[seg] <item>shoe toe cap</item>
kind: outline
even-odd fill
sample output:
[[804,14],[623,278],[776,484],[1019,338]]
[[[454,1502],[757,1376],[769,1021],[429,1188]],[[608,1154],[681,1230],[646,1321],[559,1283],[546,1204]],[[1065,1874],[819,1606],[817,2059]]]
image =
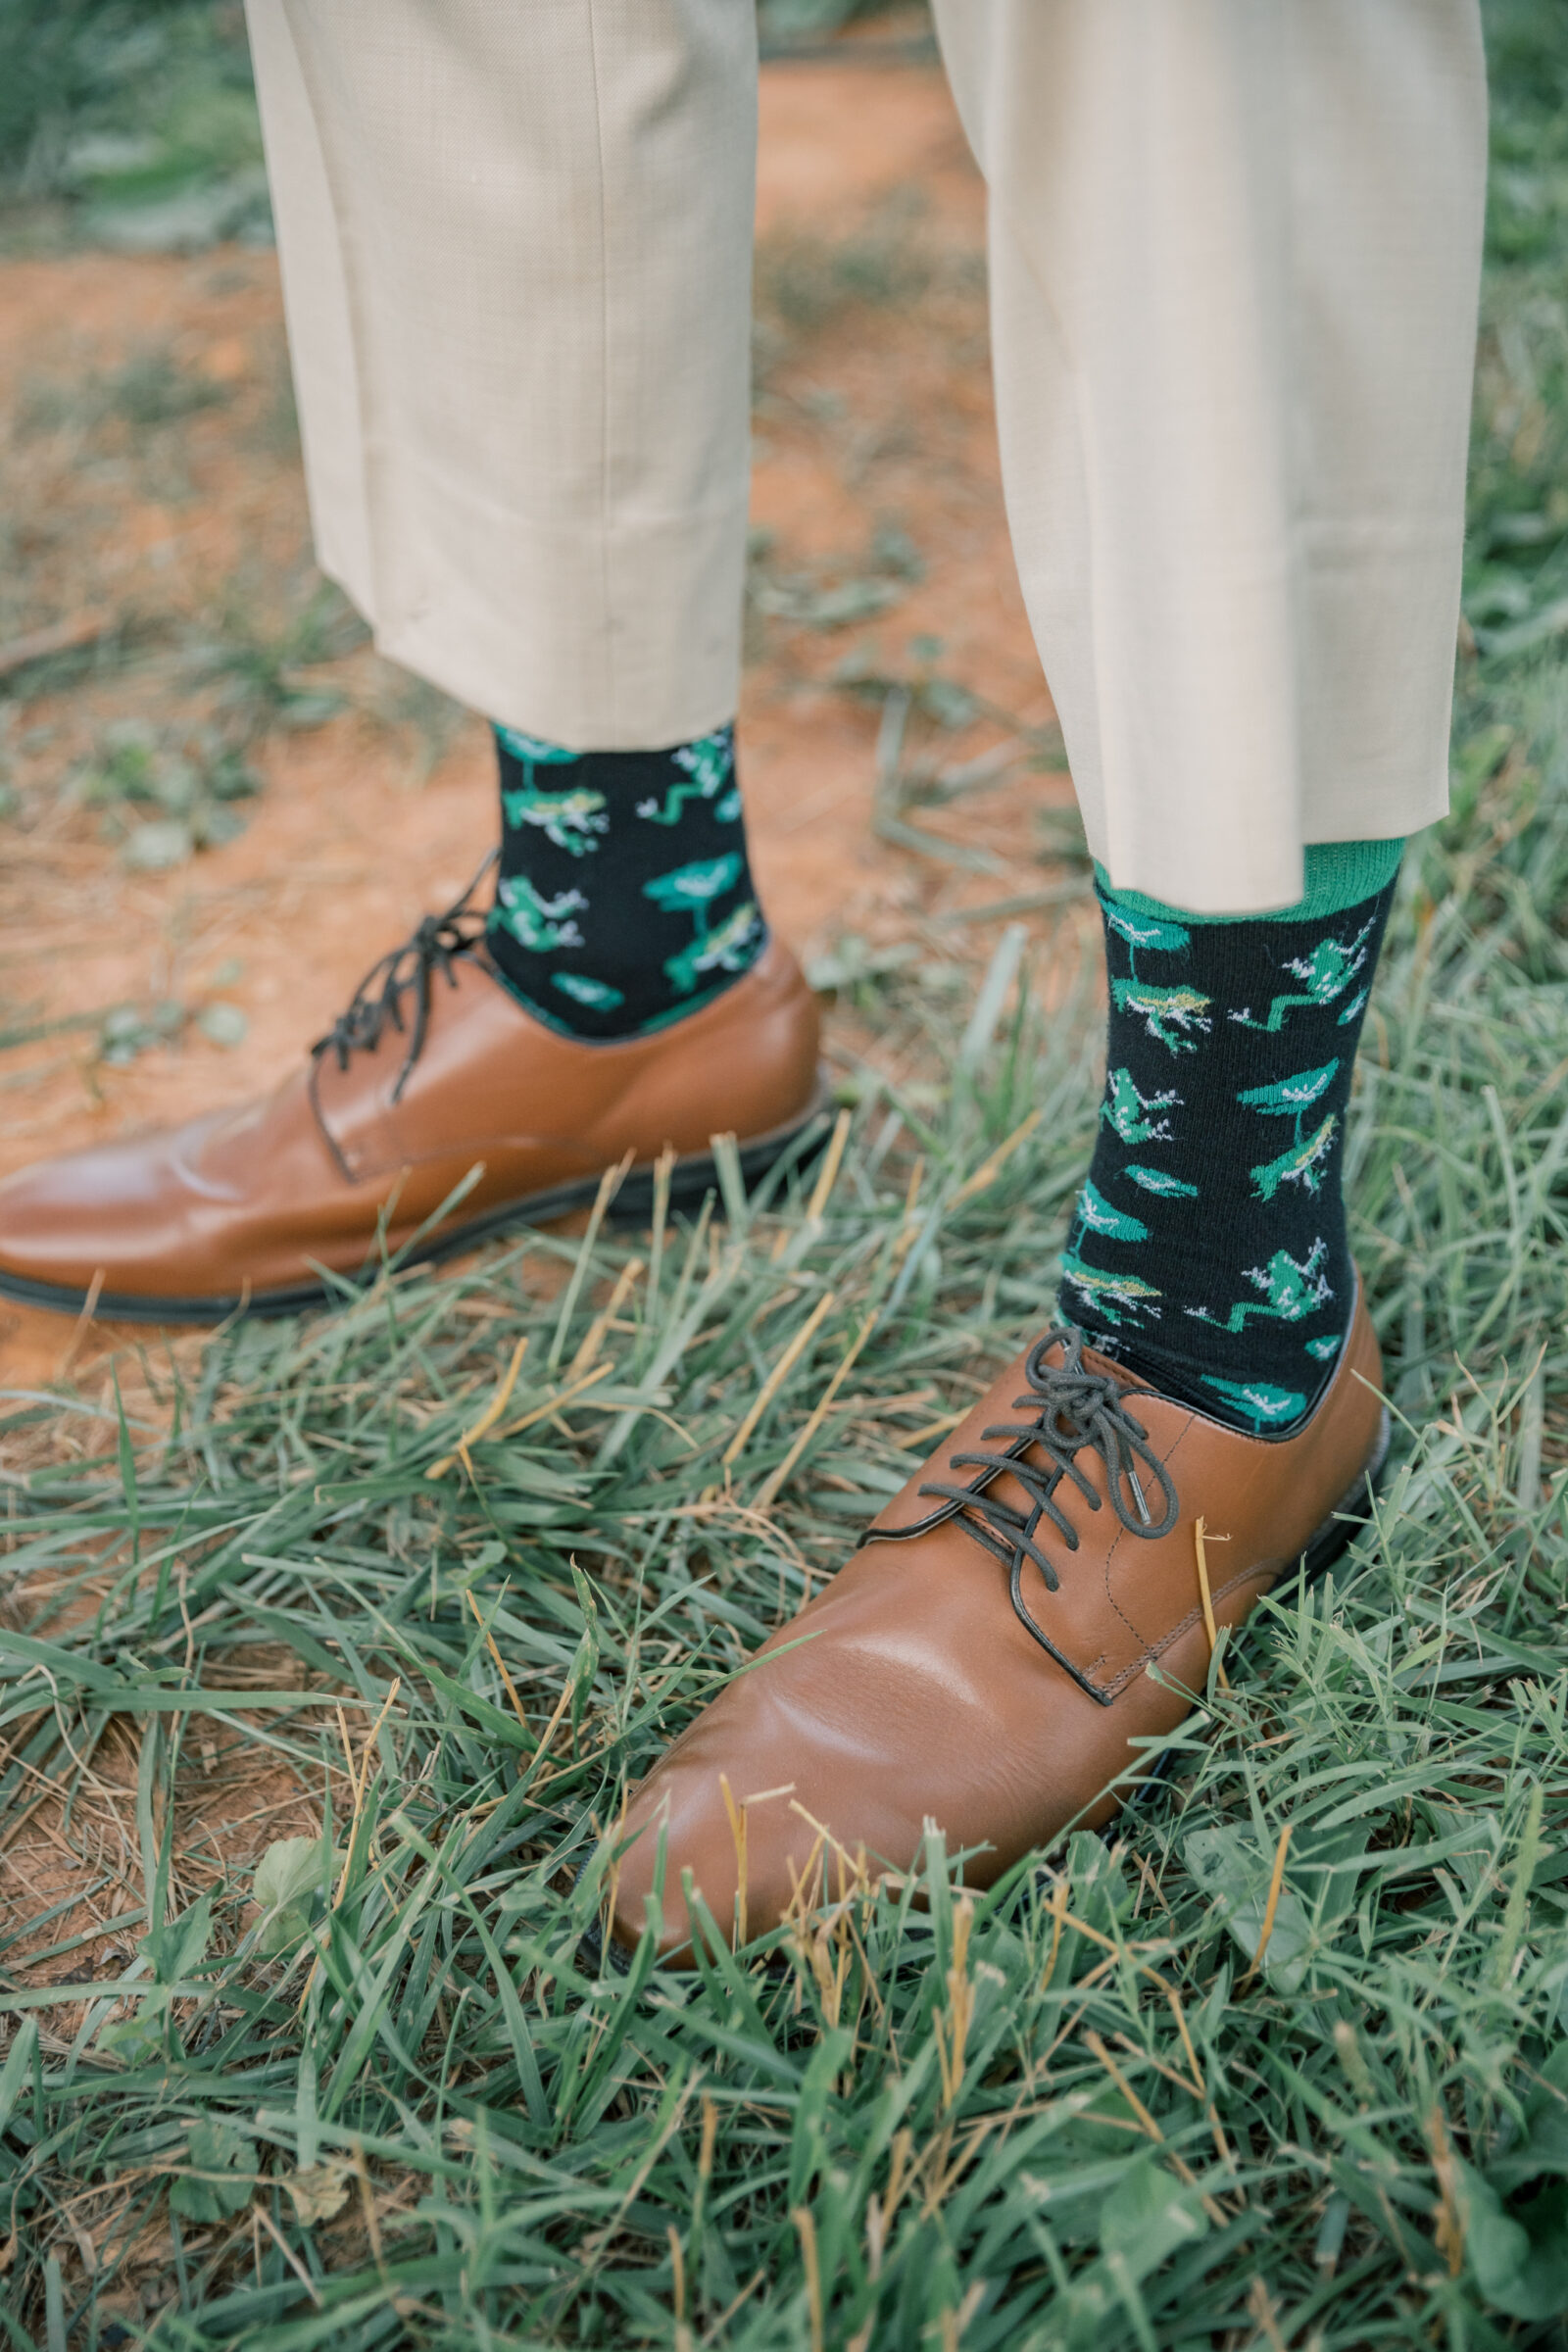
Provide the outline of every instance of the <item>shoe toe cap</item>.
[[190,1152],[212,1120],[188,1128],[118,1140],[30,1165],[0,1181],[0,1274],[15,1284],[85,1292],[101,1275],[108,1290],[137,1289],[139,1269],[162,1266],[192,1248],[191,1191],[183,1175]]
[[[660,1948],[669,1956],[685,1952],[692,1933],[685,1879],[722,1936],[763,1934],[795,1909],[837,1898],[858,1881],[908,1868],[919,1856],[927,1814],[939,1817],[962,1790],[955,1747],[968,1747],[949,1702],[887,1642],[877,1646],[852,1637],[838,1610],[827,1610],[816,1642],[796,1641],[808,1619],[782,1630],[779,1650],[757,1661],[691,1726],[633,1795],[620,1837],[613,1929],[622,1944],[636,1943],[658,1891]],[[737,1907],[744,1849],[746,1891],[744,1921]]]
[[651,1918],[657,1918],[659,1950],[668,1957],[687,1951],[692,1924],[685,1889],[688,1882],[722,1933],[730,1932],[735,1915],[739,1869],[735,1840],[724,1803],[722,1775],[669,1759],[634,1794],[619,1840],[612,1932],[622,1945],[635,1946]]

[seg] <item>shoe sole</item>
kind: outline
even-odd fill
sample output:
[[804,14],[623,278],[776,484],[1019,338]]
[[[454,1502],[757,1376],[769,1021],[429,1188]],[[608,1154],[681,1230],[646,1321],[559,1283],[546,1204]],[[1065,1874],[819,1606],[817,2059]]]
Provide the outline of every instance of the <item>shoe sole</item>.
[[1372,1505],[1384,1478],[1392,1440],[1392,1419],[1388,1406],[1382,1406],[1378,1436],[1371,1453],[1345,1495],[1320,1526],[1302,1552],[1295,1578],[1282,1577],[1272,1591],[1287,1589],[1293,1581],[1303,1591],[1312,1584],[1340,1557],[1371,1516]]
[[[93,1302],[94,1319],[131,1324],[212,1326],[239,1317],[268,1319],[345,1302],[340,1285],[364,1291],[390,1265],[398,1270],[440,1261],[515,1227],[546,1224],[595,1201],[603,1176],[598,1173],[551,1187],[500,1205],[382,1259],[371,1259],[357,1273],[270,1290],[217,1297],[178,1297],[100,1291]],[[737,1145],[740,1171],[748,1191],[793,1152],[798,1165],[806,1166],[826,1142],[829,1086],[822,1077],[804,1115],[786,1126]],[[79,1316],[92,1297],[91,1291],[35,1281],[0,1269],[0,1298],[59,1313]],[[710,1152],[676,1159],[669,1175],[669,1208],[691,1208],[718,1187],[717,1162]],[[613,1223],[644,1222],[653,1214],[657,1178],[657,1163],[645,1163],[630,1170],[617,1191],[609,1214]]]

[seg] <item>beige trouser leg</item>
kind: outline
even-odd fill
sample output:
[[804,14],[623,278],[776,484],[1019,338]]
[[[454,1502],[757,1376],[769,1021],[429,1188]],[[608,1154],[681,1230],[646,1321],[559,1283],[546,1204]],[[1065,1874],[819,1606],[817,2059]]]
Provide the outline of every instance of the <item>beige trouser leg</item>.
[[490,716],[575,749],[638,748],[685,741],[731,717],[736,707],[747,499],[750,275],[756,135],[756,29],[751,0],[248,0],[318,557],[371,621],[381,650]]
[[1258,911],[1300,894],[1302,842],[1400,836],[1443,813],[1485,179],[1485,81],[1476,0],[935,0],[941,38],[964,123],[989,183],[996,388],[1008,510],[1024,594],[1063,729],[1091,844],[1116,882],[1204,913]]
[[[991,187],[996,372],[1008,508],[1023,584],[1095,850],[1117,881],[1204,912],[1256,911],[1299,895],[1302,842],[1404,834],[1443,810],[1484,179],[1485,89],[1475,0],[936,0],[957,100]],[[745,496],[748,272],[755,105],[753,0],[249,0],[318,549],[393,655],[489,714],[576,749],[664,744],[706,730],[735,709]]]

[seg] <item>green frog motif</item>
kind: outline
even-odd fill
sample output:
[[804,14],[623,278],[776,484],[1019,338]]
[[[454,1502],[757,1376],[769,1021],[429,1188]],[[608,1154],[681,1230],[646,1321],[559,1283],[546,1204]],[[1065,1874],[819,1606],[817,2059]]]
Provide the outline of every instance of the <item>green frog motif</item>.
[[1174,1053],[1197,1051],[1196,1040],[1186,1033],[1194,1029],[1206,1034],[1213,1024],[1207,1014],[1211,999],[1189,987],[1161,987],[1130,979],[1111,982],[1111,995],[1118,1010],[1143,1018],[1148,1035]]
[[1171,1121],[1148,1115],[1182,1103],[1182,1096],[1174,1089],[1144,1098],[1128,1068],[1109,1070],[1106,1097],[1099,1114],[1124,1144],[1135,1145],[1172,1140]]
[[[1247,1007],[1230,1015],[1237,1023],[1272,1034],[1280,1032],[1292,1010],[1303,1007],[1326,1009],[1340,998],[1365,964],[1374,918],[1370,918],[1353,939],[1347,942],[1324,938],[1308,956],[1287,960],[1282,968],[1302,982],[1301,990],[1275,995],[1265,1019],[1255,1020]],[[1340,1026],[1354,1018],[1365,1002],[1365,991],[1339,1014]]]
[[1317,1240],[1303,1261],[1296,1261],[1284,1249],[1275,1252],[1265,1268],[1247,1268],[1245,1277],[1263,1293],[1262,1298],[1236,1302],[1223,1322],[1201,1307],[1189,1310],[1198,1319],[1214,1324],[1232,1335],[1243,1332],[1249,1317],[1298,1322],[1333,1298],[1332,1289],[1320,1269],[1328,1253],[1326,1241]]

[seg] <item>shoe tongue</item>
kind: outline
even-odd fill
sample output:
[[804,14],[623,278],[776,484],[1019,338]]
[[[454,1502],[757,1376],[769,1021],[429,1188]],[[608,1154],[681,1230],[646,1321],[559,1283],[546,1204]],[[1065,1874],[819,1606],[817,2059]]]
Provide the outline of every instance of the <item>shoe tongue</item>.
[[1203,1409],[1202,1405],[1183,1394],[1179,1384],[1154,1369],[1112,1353],[1109,1348],[1096,1348],[1085,1343],[1082,1359],[1085,1369],[1113,1380],[1122,1392],[1135,1391],[1151,1402],[1158,1401],[1179,1408]]
[[1111,1379],[1131,1415],[1145,1427],[1157,1451],[1195,1412],[1208,1418],[1202,1403],[1187,1396],[1153,1372],[1085,1345],[1081,1361],[1086,1372]]
[[[1156,1395],[1162,1395],[1157,1386],[1139,1373],[1136,1368],[1120,1361],[1109,1353],[1086,1344],[1081,1356],[1082,1367],[1088,1373],[1112,1380],[1122,1392],[1132,1389],[1153,1390]],[[1060,1362],[1061,1352],[1058,1348],[1048,1360]]]

